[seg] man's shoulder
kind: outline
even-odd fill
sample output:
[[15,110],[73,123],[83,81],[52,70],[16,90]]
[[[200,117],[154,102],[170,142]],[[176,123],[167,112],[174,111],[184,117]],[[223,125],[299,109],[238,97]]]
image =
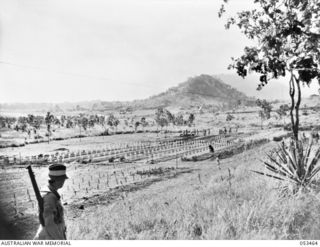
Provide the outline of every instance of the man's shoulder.
[[54,200],[58,200],[58,199],[54,193],[50,191],[48,192],[43,193],[42,197],[44,198],[42,199]]
[[44,199],[50,200],[54,200],[55,201],[59,199],[56,193],[55,193],[48,188],[42,188],[44,189],[40,189],[42,190],[40,191],[43,198]]

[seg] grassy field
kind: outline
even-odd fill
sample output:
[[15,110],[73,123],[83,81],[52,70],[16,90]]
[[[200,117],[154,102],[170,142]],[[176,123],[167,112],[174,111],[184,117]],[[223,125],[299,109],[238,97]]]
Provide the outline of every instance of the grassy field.
[[279,184],[272,180],[256,175],[248,170],[253,169],[261,169],[261,163],[258,159],[267,151],[274,147],[274,142],[221,161],[221,171],[214,161],[207,161],[191,164],[192,172],[184,174],[173,179],[157,182],[142,190],[127,194],[106,205],[98,205],[90,206],[83,211],[80,216],[74,219],[69,217],[68,224],[68,238],[73,239],[318,239],[320,235],[319,218],[320,201],[317,193],[312,193],[301,195],[282,197],[279,191]]
[[142,190],[124,195],[115,201],[107,205],[101,205],[89,206],[77,219],[69,219],[68,235],[69,239],[318,239],[320,235],[318,210],[320,206],[318,195],[313,193],[288,197],[281,197],[279,190],[279,185],[272,180],[251,173],[249,169],[261,169],[260,158],[266,150],[270,150],[275,144],[268,144],[222,161],[220,171],[214,161],[206,161],[192,164],[192,172],[184,174],[173,179],[157,182]]

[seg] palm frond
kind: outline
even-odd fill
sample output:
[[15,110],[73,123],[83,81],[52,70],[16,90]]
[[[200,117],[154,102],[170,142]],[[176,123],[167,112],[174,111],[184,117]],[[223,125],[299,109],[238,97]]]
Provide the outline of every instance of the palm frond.
[[288,173],[287,173],[284,171],[277,169],[273,166],[266,162],[263,163],[265,164],[267,169],[274,173],[277,173],[277,175],[283,177],[283,180],[290,180],[296,183],[299,183],[299,179],[296,177]]
[[291,150],[288,152],[288,156],[292,165],[295,167],[295,170],[298,177],[300,177],[301,173],[301,167],[300,167],[298,162],[297,161],[296,152],[294,150]]
[[290,168],[285,167],[288,165],[284,164],[281,164],[275,159],[270,155],[267,154],[267,156],[270,160],[271,161],[275,164],[282,170],[292,176],[294,176],[294,175],[290,169]]
[[312,144],[313,146],[312,142],[308,144],[307,147],[305,157],[304,164],[308,164],[309,159],[312,148]]
[[281,145],[279,148],[280,149],[276,151],[276,153],[282,162],[284,163],[294,176],[298,176],[294,165],[292,162],[289,161],[291,160],[286,157],[286,152],[285,152],[281,149]]
[[282,153],[280,147],[278,151],[277,149],[275,152],[279,158],[283,163],[288,163],[286,158],[284,154]]
[[279,177],[275,176],[265,173],[257,171],[251,170],[249,171],[256,173],[260,175],[271,177],[276,179],[284,181],[284,179]]
[[288,163],[291,163],[293,167],[294,170],[297,171],[297,166],[290,154],[290,152],[289,152],[283,147],[281,147],[281,149],[283,153],[286,157],[288,159]]
[[313,177],[320,171],[320,166],[318,166],[318,167],[314,169],[312,173],[310,175],[308,179],[308,183],[310,181],[311,182]]
[[309,171],[311,172],[314,168],[319,160],[320,156],[320,148],[318,148],[315,153],[315,154],[312,159],[308,168],[308,172]]

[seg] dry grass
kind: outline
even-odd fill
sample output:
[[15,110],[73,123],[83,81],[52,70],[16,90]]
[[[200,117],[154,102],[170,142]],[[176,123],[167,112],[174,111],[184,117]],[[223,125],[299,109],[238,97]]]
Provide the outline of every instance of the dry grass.
[[186,174],[178,178],[153,184],[149,188],[129,194],[123,199],[106,206],[98,205],[86,209],[79,218],[69,220],[68,237],[72,239],[318,239],[320,235],[320,218],[319,214],[320,204],[317,194],[310,194],[284,197],[278,192],[277,185],[273,180],[256,175],[247,171],[260,165],[258,159],[265,152],[265,148],[270,149],[270,144],[221,161],[222,171],[218,170],[214,162],[203,162],[191,165],[198,170],[191,174]]

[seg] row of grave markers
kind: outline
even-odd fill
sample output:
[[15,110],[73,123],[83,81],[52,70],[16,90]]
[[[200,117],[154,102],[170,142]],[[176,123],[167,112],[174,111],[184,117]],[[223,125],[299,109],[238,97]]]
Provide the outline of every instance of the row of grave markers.
[[[160,142],[156,141],[150,142],[139,142],[120,144],[110,145],[107,147],[102,149],[75,151],[68,152],[64,151],[49,154],[41,155],[19,157],[15,156],[6,157],[0,161],[3,165],[30,163],[47,163],[62,162],[69,163],[75,161],[89,160],[93,161],[94,160],[98,162],[105,161],[113,157],[118,158],[122,157],[128,161],[136,160],[141,158],[148,159],[148,157],[155,155],[162,152],[170,152],[174,149],[176,149],[188,151],[188,147],[191,147],[189,151],[193,149],[198,150],[198,147],[202,146],[202,148],[211,144],[216,149],[230,145],[230,142],[224,136],[220,135],[212,137],[210,141],[201,139],[189,141],[187,140],[180,140]],[[189,155],[187,151],[185,155]]]

